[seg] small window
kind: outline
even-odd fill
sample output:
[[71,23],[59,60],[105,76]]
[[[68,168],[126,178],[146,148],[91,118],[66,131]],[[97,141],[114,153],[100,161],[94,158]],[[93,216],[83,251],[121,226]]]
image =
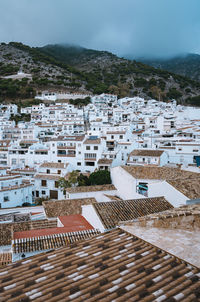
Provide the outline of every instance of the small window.
[[77,162],[77,166],[81,166],[81,162]]
[[119,138],[122,139],[123,139],[123,135],[120,135]]
[[114,135],[111,135],[111,139],[114,139]]
[[42,195],[45,195],[46,193],[46,191],[42,191]]
[[86,146],[86,150],[90,150],[90,146]]
[[47,169],[46,172],[48,174],[50,174],[50,169]]
[[58,170],[58,174],[61,174],[61,170]]
[[59,186],[58,181],[55,181],[55,188],[58,188]]
[[47,185],[47,181],[45,180],[41,180],[41,186],[46,187]]
[[9,200],[9,196],[4,196],[4,202],[8,202]]
[[94,146],[94,150],[98,150],[98,146]]

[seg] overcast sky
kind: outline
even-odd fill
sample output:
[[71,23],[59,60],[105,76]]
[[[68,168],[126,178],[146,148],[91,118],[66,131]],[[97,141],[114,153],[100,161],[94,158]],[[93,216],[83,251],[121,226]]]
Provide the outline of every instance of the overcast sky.
[[33,46],[40,46],[48,44],[65,43],[71,43],[80,45],[84,47],[102,50],[108,50],[120,55],[130,54],[136,57],[152,57],[173,56],[179,54],[191,52],[200,53],[200,0],[0,0],[0,42],[18,41]]

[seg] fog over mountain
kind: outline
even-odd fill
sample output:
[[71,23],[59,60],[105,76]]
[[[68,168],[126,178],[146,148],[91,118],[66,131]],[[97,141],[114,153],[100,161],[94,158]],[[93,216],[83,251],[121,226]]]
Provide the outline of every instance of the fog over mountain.
[[142,57],[172,57],[176,55],[187,53],[200,53],[200,20],[199,16],[200,6],[200,0],[124,0],[59,0],[22,0],[18,1],[14,0],[1,0],[0,5],[0,41],[19,41],[34,46],[40,46],[48,44],[63,43],[70,43],[84,46],[88,48],[111,51],[121,56],[130,55],[135,58]]

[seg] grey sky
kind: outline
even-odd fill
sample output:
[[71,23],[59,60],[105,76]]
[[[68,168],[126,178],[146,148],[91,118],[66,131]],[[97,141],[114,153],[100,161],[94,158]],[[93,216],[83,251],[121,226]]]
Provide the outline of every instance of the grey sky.
[[39,46],[47,44],[64,43],[73,43],[90,48],[111,51],[120,55],[127,54],[131,54],[137,56],[171,56],[182,53],[193,52],[200,53],[200,0],[0,0],[0,41],[8,42],[11,41],[17,41],[34,46]]

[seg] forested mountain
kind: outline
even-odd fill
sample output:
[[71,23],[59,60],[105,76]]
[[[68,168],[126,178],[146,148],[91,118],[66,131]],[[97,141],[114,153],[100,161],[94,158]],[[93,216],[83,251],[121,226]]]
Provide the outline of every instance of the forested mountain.
[[[154,68],[146,64],[121,58],[106,51],[99,51],[87,49],[78,46],[64,45],[48,45],[44,47],[38,48],[26,46],[21,43],[12,42],[8,44],[2,43],[0,47],[0,95],[1,99],[8,98],[19,99],[33,96],[37,90],[42,90],[51,88],[56,89],[63,89],[71,91],[77,91],[90,92],[95,94],[99,94],[103,92],[115,93],[120,97],[137,95],[146,98],[154,98],[166,101],[170,99],[174,98],[181,103],[189,103],[198,102],[200,91],[200,82],[194,81],[188,78],[159,69]],[[4,77],[10,74],[16,73],[20,68],[24,71],[32,74],[32,81],[21,80],[23,81],[6,79]]]
[[153,60],[141,59],[141,61],[153,67],[165,70],[181,75],[188,77],[196,81],[200,81],[200,55],[196,54],[188,54],[184,56],[180,56],[169,59],[155,59]]

